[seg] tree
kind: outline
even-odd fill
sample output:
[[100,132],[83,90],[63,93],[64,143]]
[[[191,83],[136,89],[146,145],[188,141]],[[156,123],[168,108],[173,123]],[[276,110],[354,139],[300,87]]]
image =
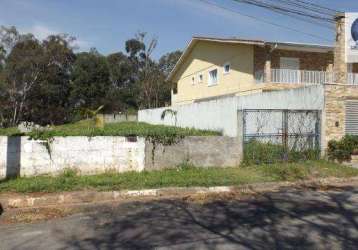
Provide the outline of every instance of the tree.
[[71,102],[76,108],[80,108],[95,109],[104,104],[106,109],[106,105],[110,103],[106,97],[109,92],[110,92],[111,88],[110,74],[107,62],[105,57],[99,54],[94,48],[89,52],[84,52],[77,54],[77,58],[73,66],[73,69],[71,85],[71,92],[70,96]]
[[112,54],[111,54],[107,56],[107,60],[110,74],[110,78],[112,85],[120,89],[126,88],[127,87],[131,85],[134,81],[133,77],[134,69],[129,58],[127,56],[120,52]]
[[4,79],[6,86],[6,92],[9,102],[8,108],[11,113],[11,118],[9,118],[9,124],[13,126],[18,124],[22,119],[24,117],[25,107],[29,99],[29,93],[41,80],[41,74],[44,68],[44,66],[42,61],[43,51],[39,41],[33,39],[19,42],[15,45],[9,55],[6,59],[4,73],[5,74]]
[[176,50],[178,51],[171,52],[164,55],[159,59],[159,65],[160,69],[165,76],[168,77],[171,72],[174,68],[180,57],[181,57],[182,53],[180,50]]
[[68,97],[70,94],[70,80],[72,71],[72,67],[75,60],[75,55],[72,50],[71,44],[73,40],[72,38],[66,35],[52,35],[43,41],[42,45],[43,51],[42,62],[45,67],[43,71],[40,84],[36,85],[30,93],[31,102],[29,103],[26,120],[29,121],[33,121],[39,124],[61,124],[70,121],[72,110]]

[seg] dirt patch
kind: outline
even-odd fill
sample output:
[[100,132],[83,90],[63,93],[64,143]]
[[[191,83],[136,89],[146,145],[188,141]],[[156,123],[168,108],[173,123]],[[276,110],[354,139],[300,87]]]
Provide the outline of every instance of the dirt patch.
[[11,210],[3,214],[0,218],[0,224],[4,224],[25,223],[32,223],[41,221],[45,221],[64,217],[80,212],[80,209],[76,208],[68,208],[64,207],[62,208],[41,208],[23,209]]

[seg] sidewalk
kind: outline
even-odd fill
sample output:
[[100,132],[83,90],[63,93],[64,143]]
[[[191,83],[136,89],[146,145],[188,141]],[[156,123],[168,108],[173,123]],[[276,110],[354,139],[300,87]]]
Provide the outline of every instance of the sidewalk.
[[32,208],[52,206],[68,206],[82,204],[86,204],[108,202],[123,201],[127,199],[150,197],[181,197],[190,195],[224,193],[229,193],[252,194],[266,192],[278,191],[286,187],[297,187],[324,188],[344,186],[352,183],[358,185],[358,177],[346,178],[337,178],[332,177],[328,178],[294,182],[278,182],[251,184],[236,186],[204,187],[197,187],[179,188],[175,187],[155,189],[136,190],[126,191],[109,191],[105,192],[91,191],[86,191],[66,192],[41,194],[43,193],[29,194],[5,193],[0,195],[0,204],[3,210],[23,208]]

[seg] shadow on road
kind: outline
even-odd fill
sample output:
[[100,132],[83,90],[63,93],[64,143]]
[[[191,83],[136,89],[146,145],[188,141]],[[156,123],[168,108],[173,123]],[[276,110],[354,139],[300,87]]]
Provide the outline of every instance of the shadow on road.
[[253,249],[318,249],[355,249],[358,245],[358,198],[358,188],[349,188],[338,192],[296,191],[284,191],[262,195],[256,198],[244,200],[221,200],[203,204],[190,203],[183,200],[170,200],[132,203],[105,210],[90,217],[87,225],[93,232],[91,237],[86,237],[67,235],[65,231],[59,229],[56,233],[61,241],[65,241],[67,246],[72,249],[113,249],[117,248],[146,249],[151,248],[194,249],[200,247],[207,249],[219,249],[225,244],[237,247]]

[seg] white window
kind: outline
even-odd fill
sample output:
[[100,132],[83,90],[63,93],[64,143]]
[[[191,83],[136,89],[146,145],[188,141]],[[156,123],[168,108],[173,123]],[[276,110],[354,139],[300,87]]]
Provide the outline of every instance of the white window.
[[230,73],[231,68],[230,63],[227,63],[223,65],[223,73],[226,74]]
[[218,82],[218,70],[216,69],[209,71],[209,79],[208,84],[209,86],[216,85]]

